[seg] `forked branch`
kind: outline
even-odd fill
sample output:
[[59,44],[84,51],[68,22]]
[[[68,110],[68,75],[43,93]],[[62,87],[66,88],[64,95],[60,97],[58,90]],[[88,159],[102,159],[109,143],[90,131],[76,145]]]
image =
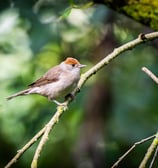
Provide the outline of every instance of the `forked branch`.
[[156,136],[154,135],[153,135],[149,137],[141,140],[135,143],[134,144],[132,147],[127,150],[127,152],[126,152],[113,164],[111,168],[116,168],[121,161],[132,151],[134,150],[136,146],[146,142],[154,138]]

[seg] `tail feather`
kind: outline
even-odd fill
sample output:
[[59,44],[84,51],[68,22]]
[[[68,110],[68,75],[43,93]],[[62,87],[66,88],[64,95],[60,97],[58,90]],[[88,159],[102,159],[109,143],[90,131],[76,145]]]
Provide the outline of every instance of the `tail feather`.
[[30,90],[30,88],[25,90],[24,90],[14,94],[6,98],[8,100],[10,100],[14,98],[14,97],[26,95]]

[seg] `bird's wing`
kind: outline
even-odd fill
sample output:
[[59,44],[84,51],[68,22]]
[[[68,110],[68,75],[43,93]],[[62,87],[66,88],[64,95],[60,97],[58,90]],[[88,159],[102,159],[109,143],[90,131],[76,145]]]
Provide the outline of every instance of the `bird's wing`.
[[43,76],[34,82],[27,86],[32,87],[40,87],[40,86],[48,84],[54,82],[58,81],[60,76],[60,69],[56,70],[57,67],[54,67],[52,68],[46,72]]

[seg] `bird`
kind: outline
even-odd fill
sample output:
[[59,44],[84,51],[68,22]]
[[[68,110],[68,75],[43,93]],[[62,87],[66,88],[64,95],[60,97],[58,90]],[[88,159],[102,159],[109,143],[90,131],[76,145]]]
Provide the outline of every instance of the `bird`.
[[8,100],[10,100],[18,96],[22,96],[26,95],[35,94],[41,95],[47,98],[48,98],[48,100],[52,101],[58,105],[63,105],[58,100],[62,98],[68,96],[66,95],[71,94],[72,90],[76,87],[78,82],[80,78],[80,72],[81,68],[85,67],[87,65],[80,64],[80,62],[76,59],[71,57],[67,57],[64,61],[48,70],[43,76],[35,81],[29,85],[28,84],[28,88],[12,95],[6,98]]

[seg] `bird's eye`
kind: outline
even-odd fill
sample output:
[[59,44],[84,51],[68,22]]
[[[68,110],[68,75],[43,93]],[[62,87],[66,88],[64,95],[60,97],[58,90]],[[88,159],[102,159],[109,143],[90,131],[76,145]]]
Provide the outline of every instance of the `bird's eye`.
[[72,67],[75,67],[75,64],[72,64]]

